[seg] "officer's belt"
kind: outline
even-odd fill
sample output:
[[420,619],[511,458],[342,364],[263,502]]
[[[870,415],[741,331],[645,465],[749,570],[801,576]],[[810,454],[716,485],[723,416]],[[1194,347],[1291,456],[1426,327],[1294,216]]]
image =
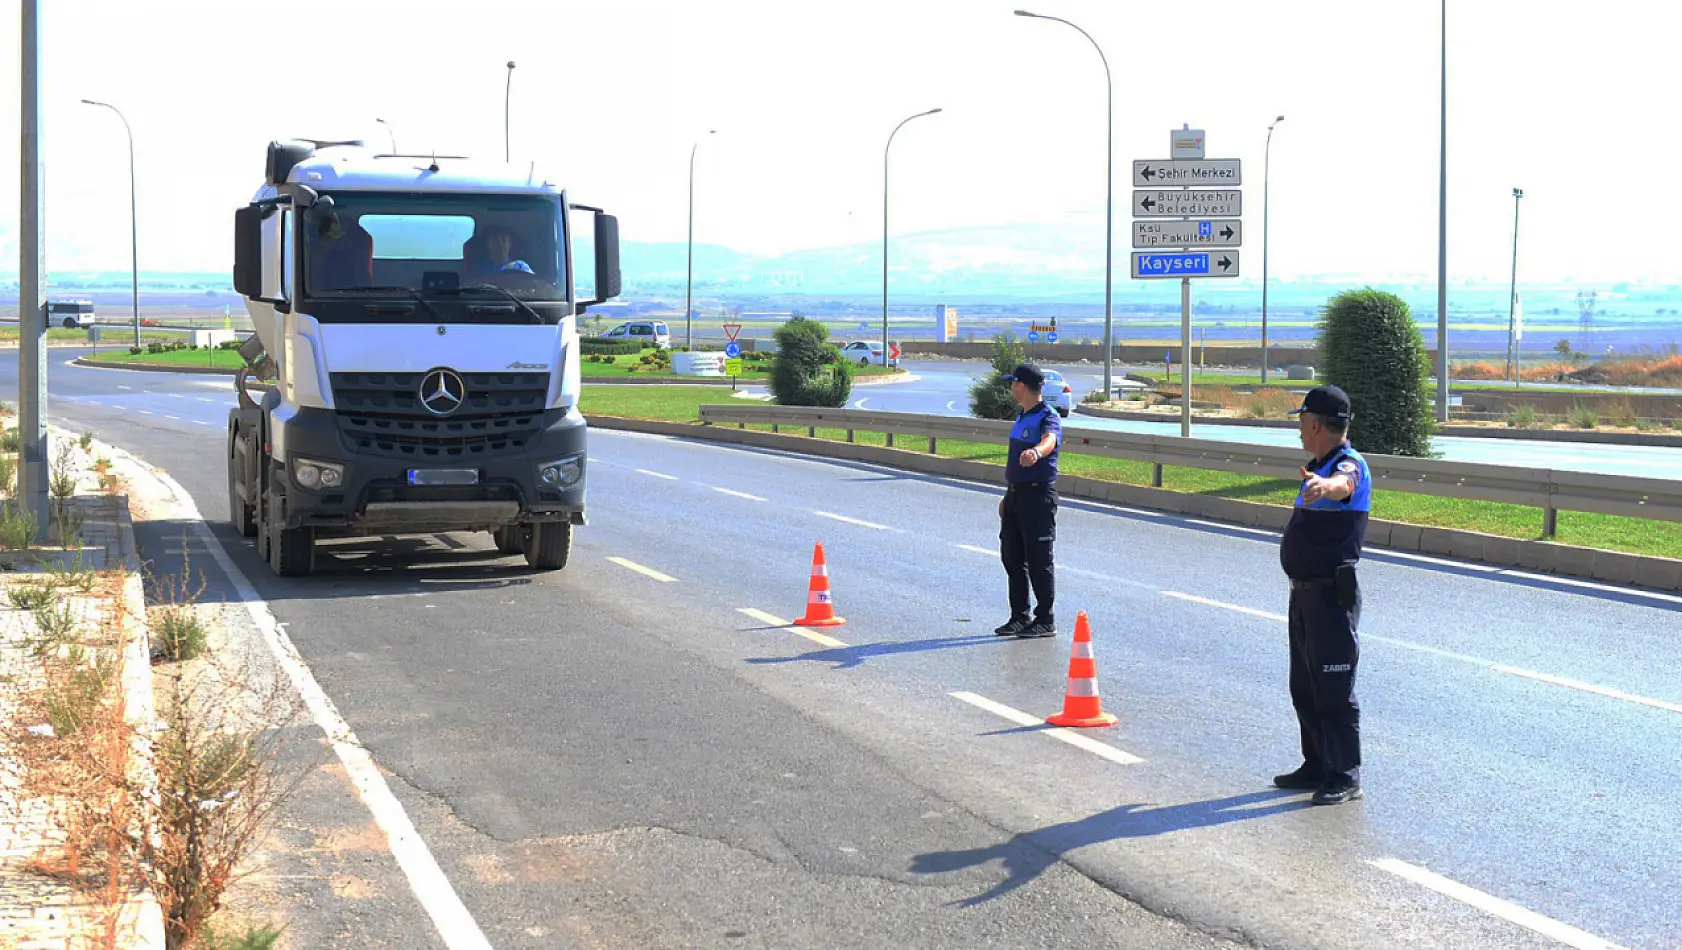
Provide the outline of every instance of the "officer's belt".
[[1322,577],[1324,578],[1301,579],[1289,579],[1291,590],[1310,590],[1325,586],[1330,586],[1336,583],[1335,577]]

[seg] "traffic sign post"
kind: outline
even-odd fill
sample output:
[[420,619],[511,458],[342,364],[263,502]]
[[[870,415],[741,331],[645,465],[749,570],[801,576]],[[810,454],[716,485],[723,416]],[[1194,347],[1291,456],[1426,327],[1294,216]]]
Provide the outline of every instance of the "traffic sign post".
[[1242,241],[1242,167],[1239,159],[1206,159],[1206,135],[1187,126],[1170,132],[1170,158],[1133,161],[1133,247],[1143,249],[1131,253],[1131,270],[1133,279],[1179,279],[1181,283],[1181,437],[1190,437],[1191,279],[1237,277],[1241,273],[1238,248]]
[[1208,247],[1239,247],[1242,243],[1242,224],[1240,218],[1224,219],[1162,220],[1135,220],[1133,232],[1133,248]]
[[1133,162],[1133,185],[1137,188],[1180,186],[1236,186],[1241,184],[1241,159],[1187,159],[1183,160],[1145,160]]
[[1132,277],[1136,279],[1155,279],[1205,277],[1235,277],[1239,275],[1239,252],[1235,250],[1216,251],[1169,251],[1131,252]]

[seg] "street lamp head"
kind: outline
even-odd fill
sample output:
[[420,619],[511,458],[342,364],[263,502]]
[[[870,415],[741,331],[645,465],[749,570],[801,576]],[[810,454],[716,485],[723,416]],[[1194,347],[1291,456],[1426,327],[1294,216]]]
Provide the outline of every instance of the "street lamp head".
[[1023,9],[1018,9],[1014,11],[1014,15],[1021,17],[1037,18],[1039,15]]
[[515,62],[511,60],[507,62],[506,67],[511,70],[515,68]]
[[1280,115],[1276,117],[1275,123],[1285,121],[1285,116]]
[[1523,197],[1523,190],[1519,188],[1513,188],[1513,194],[1515,198]]
[[940,107],[936,107],[923,114],[930,115],[942,112],[944,110]]

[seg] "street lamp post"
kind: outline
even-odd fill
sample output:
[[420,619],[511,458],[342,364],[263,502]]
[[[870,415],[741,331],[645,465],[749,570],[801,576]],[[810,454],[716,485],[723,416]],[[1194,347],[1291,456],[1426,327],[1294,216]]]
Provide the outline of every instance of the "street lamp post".
[[507,70],[505,86],[505,163],[510,161],[510,153],[509,141],[511,86],[512,73],[516,64],[511,60],[506,63]]
[[1514,200],[1514,216],[1512,266],[1509,302],[1509,328],[1508,355],[1510,370],[1515,383],[1519,380],[1520,373],[1515,320],[1516,290],[1516,270],[1518,243],[1519,206],[1523,193],[1521,188],[1512,188]]
[[933,109],[906,117],[895,128],[888,138],[884,151],[883,222],[883,262],[882,273],[883,285],[882,308],[882,328],[883,366],[887,368],[889,357],[888,279],[888,229],[889,197],[889,152],[894,138],[902,127],[913,119],[939,113],[943,110],[938,107]]
[[1446,265],[1446,219],[1447,209],[1446,186],[1447,125],[1446,66],[1446,0],[1441,0],[1441,76],[1439,202],[1439,252],[1437,362],[1437,420],[1445,423],[1449,416],[1449,376]]
[[1019,9],[1014,12],[1016,16],[1056,21],[1075,29],[1087,38],[1099,55],[1104,67],[1107,91],[1106,110],[1106,181],[1105,322],[1103,383],[1105,398],[1112,394],[1112,361],[1114,348],[1112,314],[1113,252],[1113,83],[1107,60],[1100,46],[1092,36],[1075,24],[1062,18],[1042,15]]
[[[694,159],[700,141],[698,138],[692,147],[689,166],[688,233],[688,252],[686,286],[686,305],[685,309],[686,327],[685,347],[687,351],[693,352],[692,335],[692,313],[693,231]],[[707,135],[714,135],[717,130],[708,130]]]
[[1284,116],[1280,115],[1269,125],[1264,154],[1264,213],[1263,236],[1263,271],[1261,325],[1261,381],[1264,385],[1267,381],[1268,363],[1267,338],[1268,314],[1268,237],[1270,158],[1271,137],[1278,123],[1284,121]]
[[118,115],[124,126],[128,143],[131,186],[131,273],[134,346],[140,346],[140,319],[138,307],[138,275],[136,182],[134,164],[134,152],[131,129],[121,111],[111,104],[84,99],[83,104],[109,109]]
[[394,155],[397,152],[394,131],[390,123],[382,118],[376,118],[376,122],[386,127],[390,138],[391,151]]

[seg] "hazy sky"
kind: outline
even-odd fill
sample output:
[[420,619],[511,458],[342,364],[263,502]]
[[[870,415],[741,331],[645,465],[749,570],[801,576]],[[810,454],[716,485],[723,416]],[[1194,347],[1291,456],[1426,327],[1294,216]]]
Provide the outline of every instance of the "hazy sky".
[[[945,112],[906,125],[893,145],[893,232],[1039,221],[1103,236],[1105,97],[1102,68],[1088,41],[1063,24],[1012,17],[1017,0],[779,0],[506,0],[478,3],[49,0],[45,36],[49,266],[57,271],[128,267],[128,177],[122,127],[113,114],[78,104],[83,97],[115,102],[135,128],[142,270],[226,270],[233,212],[260,183],[265,142],[282,136],[359,137],[383,144],[389,120],[402,150],[501,156],[505,61],[513,59],[512,155],[547,166],[577,200],[613,209],[628,240],[684,240],[687,160],[695,136],[716,127],[697,158],[696,240],[762,253],[881,239],[883,142],[901,117],[939,105]],[[1130,245],[1130,160],[1165,156],[1170,128],[1207,129],[1210,155],[1245,161],[1245,276],[1260,273],[1263,147],[1268,121],[1284,113],[1273,147],[1271,268],[1277,276],[1436,277],[1439,5],[1433,0],[1197,0],[1032,0],[1032,9],[1078,22],[1104,46],[1115,78],[1116,270],[1124,282]],[[1650,0],[1451,0],[1449,14],[1451,276],[1505,278],[1509,265],[1514,185],[1524,187],[1520,281],[1680,278],[1671,224],[1682,212],[1675,176],[1682,120],[1670,106],[1682,9]],[[0,6],[0,179],[0,273],[16,270],[18,3]]]

